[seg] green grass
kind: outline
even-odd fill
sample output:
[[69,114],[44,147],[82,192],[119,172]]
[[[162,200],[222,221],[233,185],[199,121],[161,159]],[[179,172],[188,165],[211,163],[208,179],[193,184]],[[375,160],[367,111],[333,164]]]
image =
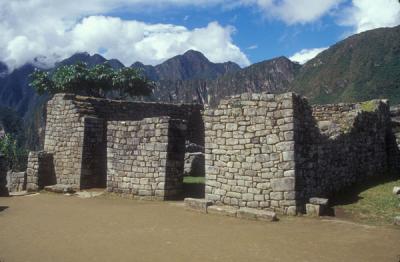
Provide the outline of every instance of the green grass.
[[335,207],[343,210],[346,216],[348,216],[352,219],[369,224],[377,224],[381,225],[388,224],[392,224],[395,216],[400,216],[400,199],[392,193],[393,187],[400,185],[400,179],[389,181],[382,181],[378,184],[377,181],[358,186],[353,190],[336,196],[336,202],[339,202]]
[[184,176],[183,183],[188,184],[205,184],[205,177],[194,177],[186,176],[185,178]]

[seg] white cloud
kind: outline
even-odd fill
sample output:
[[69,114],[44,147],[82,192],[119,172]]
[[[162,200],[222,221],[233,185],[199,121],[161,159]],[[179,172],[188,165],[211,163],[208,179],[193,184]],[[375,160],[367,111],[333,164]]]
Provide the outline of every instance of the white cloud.
[[252,45],[250,46],[249,46],[245,49],[252,50],[259,48],[258,47],[258,45]]
[[307,49],[303,49],[300,51],[296,53],[289,58],[292,61],[297,62],[301,64],[303,64],[315,57],[320,53],[325,50],[327,49],[327,47],[323,47],[321,48]]
[[40,57],[41,61],[50,65],[77,52],[86,51],[92,54],[101,52],[106,58],[117,58],[126,65],[139,61],[148,64],[157,64],[177,54],[181,54],[190,49],[198,50],[203,53],[213,62],[219,62],[232,61],[244,66],[250,63],[245,54],[234,44],[231,36],[235,33],[235,28],[228,26],[224,27],[216,22],[211,22],[207,26],[190,30],[183,26],[168,24],[150,24],[132,20],[123,20],[119,18],[97,15],[124,7],[133,6],[140,8],[152,4],[159,6],[171,4],[176,5],[207,5],[218,4],[220,0],[210,1],[202,0],[193,2],[188,0],[170,0],[166,1],[144,0],[92,0],[80,1],[76,0],[60,1],[56,5],[50,0],[28,0],[24,1],[10,1],[0,2],[0,61],[5,61],[12,69]]
[[313,22],[319,19],[330,11],[336,8],[343,0],[241,0],[241,3],[245,5],[257,5],[263,12],[267,17],[277,19],[282,21],[290,25],[299,23],[302,24]]
[[353,27],[355,32],[359,33],[364,31],[381,27],[390,27],[395,26],[400,24],[400,4],[398,0],[352,0],[352,6],[346,9],[343,13],[340,22],[340,24]]

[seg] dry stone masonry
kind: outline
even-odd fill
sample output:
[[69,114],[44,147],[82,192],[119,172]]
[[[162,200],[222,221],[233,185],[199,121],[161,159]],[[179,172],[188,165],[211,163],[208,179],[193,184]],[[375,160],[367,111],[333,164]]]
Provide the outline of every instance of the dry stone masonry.
[[[53,157],[52,163],[55,176],[55,183],[72,186],[76,190],[95,187],[102,188],[107,187],[109,191],[133,195],[169,198],[181,191],[185,146],[185,141],[196,144],[202,147],[204,143],[204,130],[201,112],[203,107],[199,105],[179,105],[160,103],[118,101],[65,94],[57,94],[48,103],[44,150]],[[33,153],[29,160],[28,177],[28,188],[40,188],[37,178],[42,176],[39,169],[40,165],[37,153]]]
[[260,208],[269,208],[285,212],[290,208],[296,206],[295,196],[294,127],[293,106],[294,100],[294,95],[289,93],[284,95],[262,94],[244,94],[236,96],[229,100],[222,100],[217,109],[206,110],[204,114],[206,141],[205,147],[206,157],[206,198],[217,203],[241,207]]
[[151,199],[168,199],[180,197],[182,190],[182,179],[184,174],[205,175],[205,197],[204,202],[228,206],[228,210],[217,206],[210,209],[217,213],[226,212],[240,216],[246,216],[250,209],[262,209],[263,213],[252,213],[256,217],[271,217],[264,212],[273,211],[292,215],[306,211],[306,205],[314,205],[310,199],[327,197],[344,188],[373,176],[383,176],[388,170],[399,167],[399,151],[391,125],[390,113],[387,101],[376,100],[358,104],[347,104],[310,106],[307,100],[293,93],[279,94],[250,94],[246,93],[222,100],[218,107],[205,109],[198,105],[116,101],[65,94],[57,94],[48,104],[44,153],[30,153],[27,174],[27,189],[36,190],[52,184],[65,184],[77,190],[94,187],[106,187],[109,192]]
[[26,172],[15,172],[9,171],[7,174],[7,187],[9,192],[19,192],[24,191],[26,190],[26,186],[27,180]]
[[358,104],[350,104],[328,105],[311,107],[306,100],[292,93],[278,95],[268,94],[243,94],[221,102],[217,109],[207,109],[204,114],[206,141],[206,198],[217,203],[234,206],[267,209],[289,214],[304,212],[306,203],[313,197],[324,197],[371,176],[383,176],[390,166],[390,158],[388,152],[393,143],[388,105],[386,101],[374,101]]
[[174,198],[182,193],[184,159],[185,149],[186,121],[173,119],[169,117],[156,117],[154,118],[146,118],[141,121],[109,121],[107,127],[107,187],[109,192],[114,192],[148,198],[165,199]]
[[54,162],[53,155],[42,151],[37,152],[30,152],[28,158],[28,165],[26,173],[27,180],[26,183],[26,191],[35,191],[43,189],[45,186],[50,185],[56,184],[56,180],[54,166]]

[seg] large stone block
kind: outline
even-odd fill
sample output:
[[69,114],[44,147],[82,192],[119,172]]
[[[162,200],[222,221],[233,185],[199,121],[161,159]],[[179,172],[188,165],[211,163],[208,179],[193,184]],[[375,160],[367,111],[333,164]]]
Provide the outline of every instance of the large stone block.
[[271,187],[273,191],[294,191],[295,187],[295,178],[293,177],[283,177],[285,178],[271,179]]
[[230,206],[220,206],[214,205],[216,206],[209,206],[207,209],[207,213],[212,214],[221,215],[223,216],[236,217],[238,209],[239,208],[237,208]]
[[251,208],[243,207],[237,211],[237,217],[240,218],[252,220],[272,221],[276,221],[277,219],[276,213],[271,211],[265,210],[260,210]]

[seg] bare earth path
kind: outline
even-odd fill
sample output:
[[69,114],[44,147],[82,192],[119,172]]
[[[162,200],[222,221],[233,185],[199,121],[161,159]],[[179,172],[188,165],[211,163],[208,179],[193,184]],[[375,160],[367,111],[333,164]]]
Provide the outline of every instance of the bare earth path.
[[86,199],[49,194],[42,194],[35,196],[0,198],[0,262],[29,261],[164,261],[336,261],[400,261],[400,230],[389,227],[372,227],[334,220],[327,220],[300,218],[286,218],[276,223],[257,222],[202,214],[187,211],[176,203],[156,202],[145,202],[105,197]]

